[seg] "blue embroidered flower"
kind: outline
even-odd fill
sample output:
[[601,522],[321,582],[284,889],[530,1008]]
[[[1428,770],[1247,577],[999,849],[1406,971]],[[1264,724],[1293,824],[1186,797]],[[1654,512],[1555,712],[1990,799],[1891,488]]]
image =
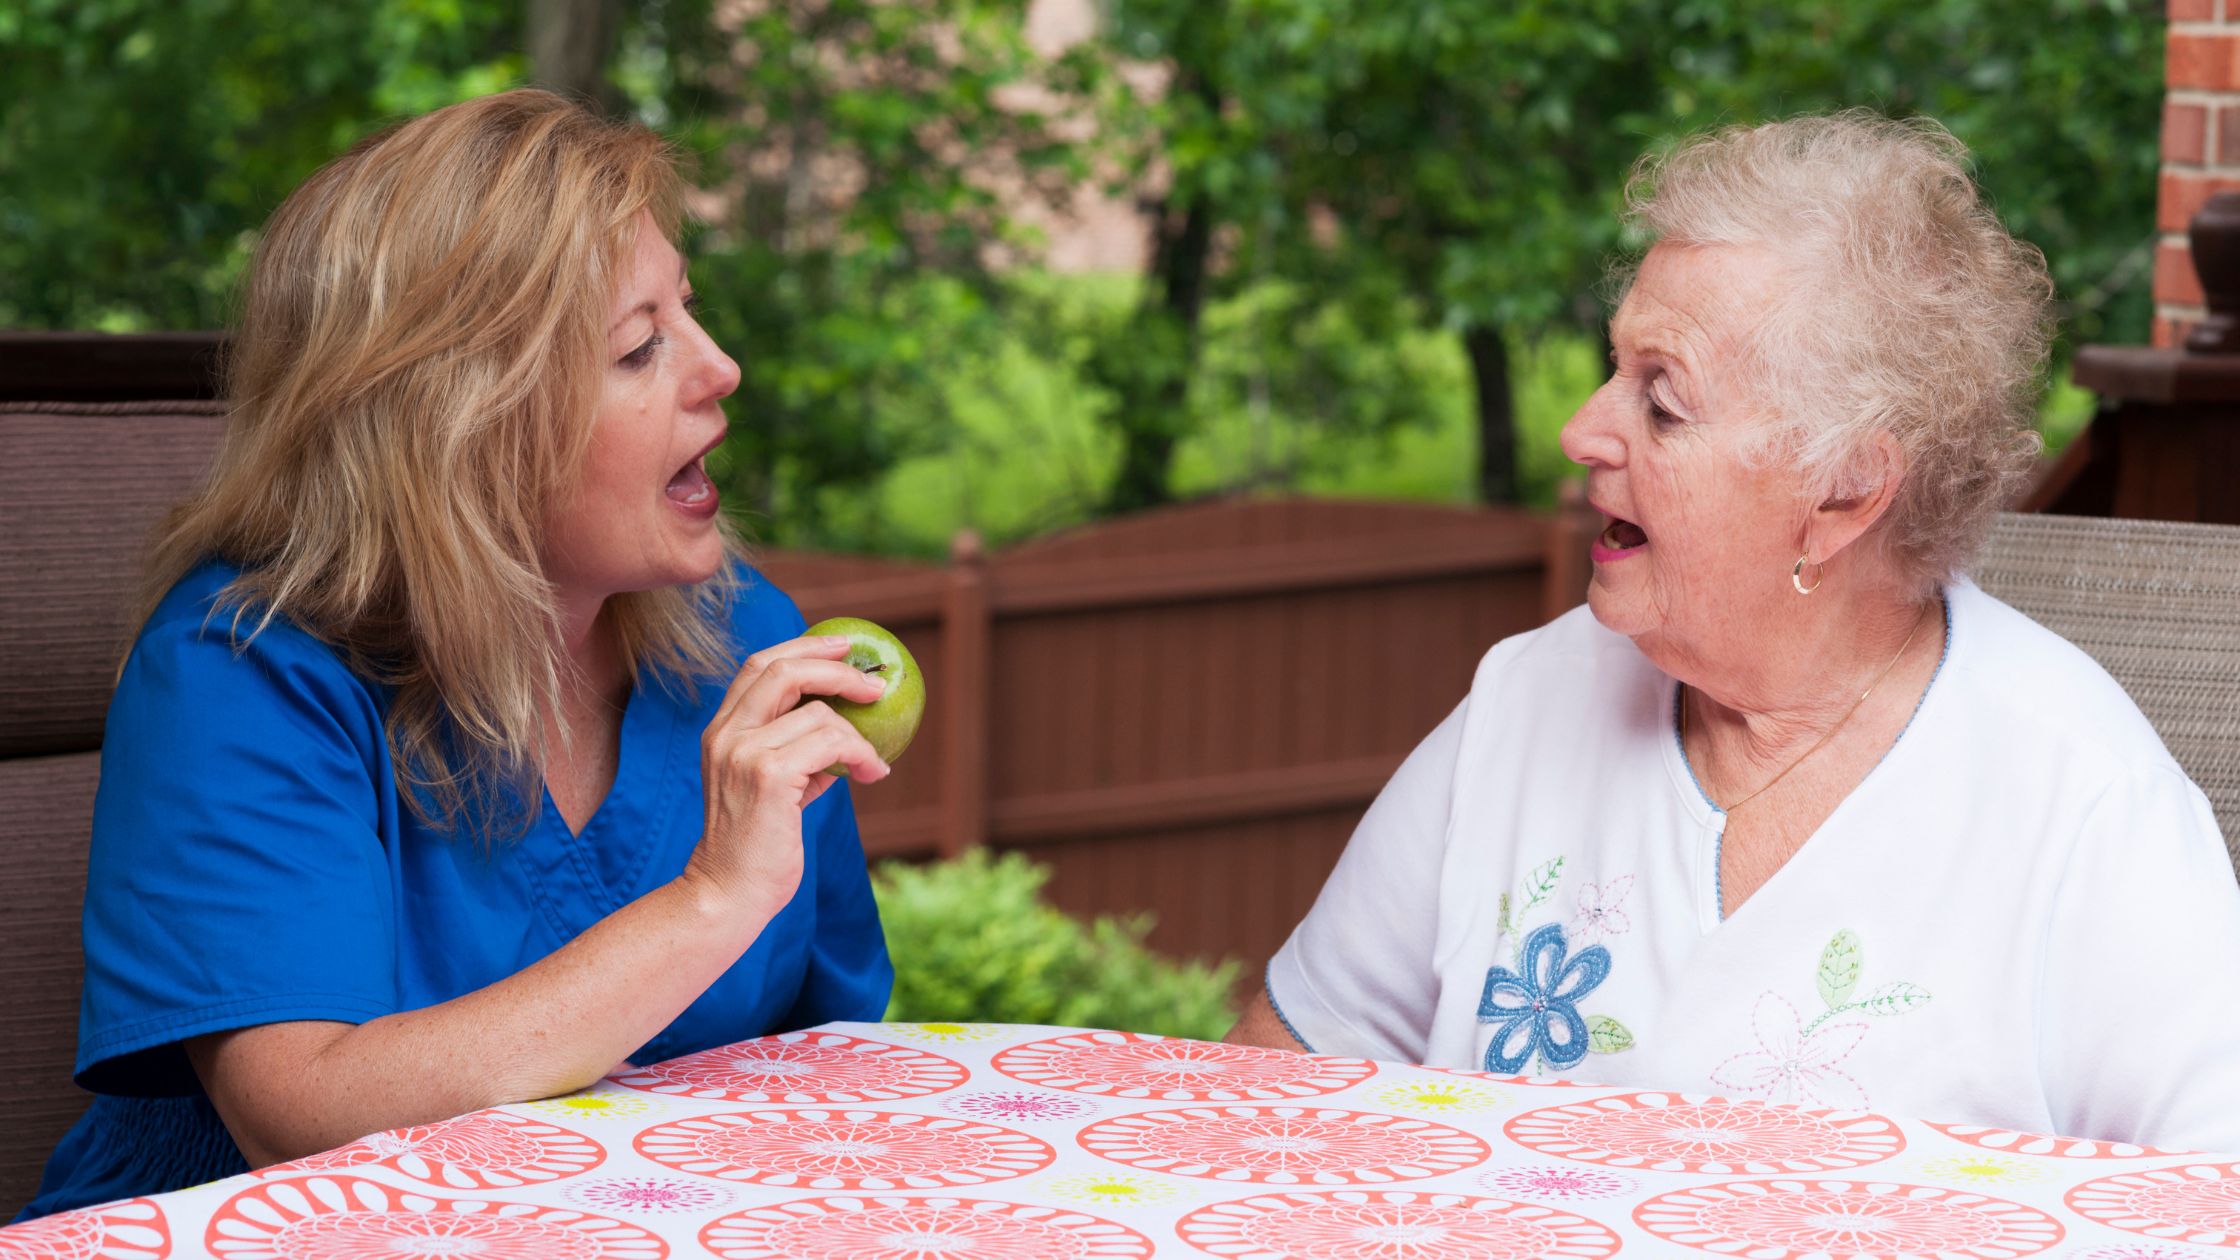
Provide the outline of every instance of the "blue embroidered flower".
[[1480,1023],[1498,1024],[1483,1059],[1486,1070],[1512,1074],[1523,1071],[1536,1053],[1550,1066],[1560,1069],[1576,1065],[1589,1050],[1588,1026],[1575,1004],[1602,983],[1610,971],[1611,959],[1607,948],[1597,944],[1570,956],[1563,926],[1551,922],[1530,933],[1518,961],[1522,975],[1503,967],[1490,968],[1478,1015]]

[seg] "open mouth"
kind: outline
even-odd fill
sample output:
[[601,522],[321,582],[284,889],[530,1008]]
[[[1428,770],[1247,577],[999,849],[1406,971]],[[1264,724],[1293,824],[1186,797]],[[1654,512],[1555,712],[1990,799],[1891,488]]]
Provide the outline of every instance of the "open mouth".
[[704,446],[671,477],[665,487],[665,493],[671,502],[691,512],[706,513],[714,510],[718,493],[705,467],[705,459],[722,441],[720,434],[717,439]]
[[704,457],[697,457],[677,472],[666,485],[665,492],[670,500],[684,506],[694,507],[703,505],[715,496],[716,490],[704,467]]
[[1645,546],[1647,542],[1646,534],[1637,524],[1621,519],[1613,518],[1598,538],[1599,545],[1611,551],[1626,552]]

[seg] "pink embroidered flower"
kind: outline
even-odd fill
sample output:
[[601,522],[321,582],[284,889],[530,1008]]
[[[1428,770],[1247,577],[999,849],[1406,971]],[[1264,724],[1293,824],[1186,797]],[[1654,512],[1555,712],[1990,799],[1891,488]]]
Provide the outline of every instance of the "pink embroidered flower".
[[1630,919],[1623,907],[1634,878],[1630,874],[1620,876],[1604,884],[1586,883],[1579,890],[1570,936],[1580,946],[1592,945],[1610,936],[1622,935],[1630,930]]
[[1871,1105],[1866,1091],[1854,1077],[1839,1068],[1868,1030],[1864,1021],[1846,1020],[1822,1024],[1808,1033],[1794,1005],[1770,991],[1761,995],[1753,1009],[1752,1024],[1759,1050],[1737,1054],[1722,1062],[1711,1074],[1711,1081],[1724,1088],[1769,1101],[1843,1110],[1865,1110]]

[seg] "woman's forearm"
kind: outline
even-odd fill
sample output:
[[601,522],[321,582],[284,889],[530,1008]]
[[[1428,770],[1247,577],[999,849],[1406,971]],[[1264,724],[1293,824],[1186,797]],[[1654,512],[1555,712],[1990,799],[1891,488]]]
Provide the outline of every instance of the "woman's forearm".
[[275,1023],[189,1041],[189,1056],[235,1141],[254,1167],[318,1152],[374,1132],[584,1088],[660,1032],[745,952],[781,906],[742,900],[687,875],[627,904],[548,956],[510,977],[447,1002],[354,1025],[317,1022]]

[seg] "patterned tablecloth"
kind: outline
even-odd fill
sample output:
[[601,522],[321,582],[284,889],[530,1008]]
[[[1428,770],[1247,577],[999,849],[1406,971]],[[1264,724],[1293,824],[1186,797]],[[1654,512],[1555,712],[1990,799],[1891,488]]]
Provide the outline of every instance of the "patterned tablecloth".
[[1887,1256],[2168,1260],[2240,1255],[2240,1167],[2230,1159],[1891,1118],[1263,1051],[1105,1031],[972,1024],[837,1024],[731,1046],[620,1074],[585,1092],[378,1135],[302,1161],[155,1198],[129,1200],[0,1231],[0,1257],[547,1257],[831,1257],[841,1260],[1151,1256],[1495,1258],[1721,1255],[1757,1260]]

